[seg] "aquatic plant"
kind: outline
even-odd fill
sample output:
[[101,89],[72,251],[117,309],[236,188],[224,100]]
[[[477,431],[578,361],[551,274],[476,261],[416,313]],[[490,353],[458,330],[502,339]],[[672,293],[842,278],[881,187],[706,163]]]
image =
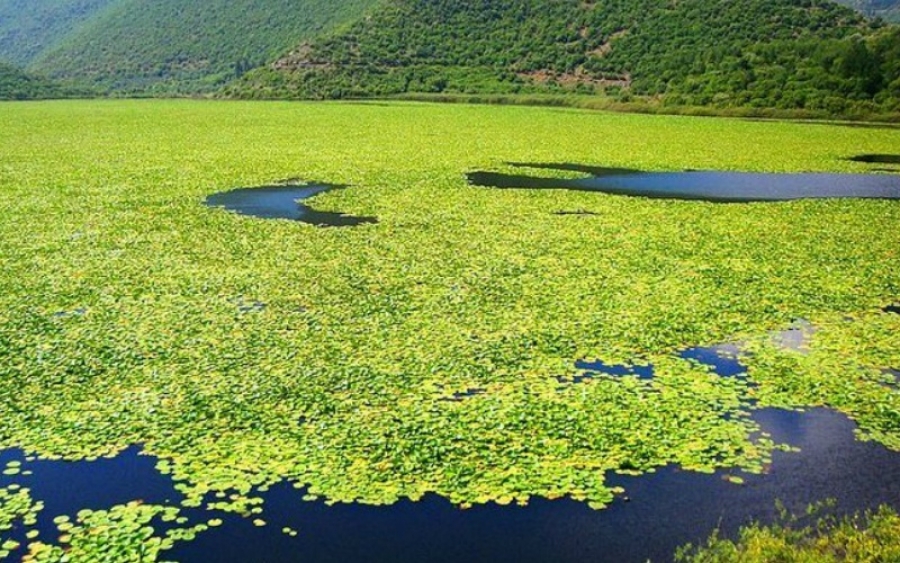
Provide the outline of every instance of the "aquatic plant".
[[737,562],[747,563],[781,561],[795,563],[808,562],[812,563],[894,561],[900,559],[900,517],[891,507],[883,506],[866,514],[839,518],[821,514],[822,507],[812,507],[807,514],[800,516],[787,514],[783,510],[778,522],[767,526],[756,523],[742,528],[738,539],[733,541],[715,534],[708,539],[704,546],[686,546],[680,549],[676,557],[677,561],[695,563],[714,563]]
[[54,519],[61,534],[57,544],[36,541],[28,545],[29,551],[23,560],[28,563],[68,561],[73,563],[116,562],[131,562],[148,563],[158,561],[162,552],[169,549],[178,541],[189,541],[198,533],[208,529],[204,523],[188,528],[173,528],[158,536],[154,529],[154,522],[176,522],[180,517],[178,508],[147,505],[134,502],[124,505],[117,505],[108,510],[80,510],[75,522],[64,516]]
[[20,542],[7,537],[11,530],[17,525],[28,527],[35,525],[37,514],[43,509],[42,502],[33,500],[29,489],[16,485],[0,488],[0,560],[6,559],[12,551],[20,547]]
[[[286,479],[331,502],[388,503],[434,491],[460,505],[568,496],[602,507],[618,492],[605,482],[608,472],[640,473],[671,464],[707,473],[721,467],[760,472],[776,446],[748,416],[756,401],[795,408],[823,403],[854,416],[865,436],[898,449],[896,393],[875,370],[896,367],[896,319],[878,310],[900,294],[898,202],[843,200],[725,205],[554,191],[493,190],[466,185],[466,171],[506,169],[505,162],[567,162],[651,170],[866,171],[872,166],[845,157],[894,152],[900,131],[824,125],[619,115],[548,109],[467,106],[107,101],[0,105],[0,359],[0,448],[18,447],[47,458],[85,459],[114,454],[135,443],[161,459],[159,469],[175,478],[189,505],[254,513],[253,491]],[[243,217],[201,205],[210,193],[297,177],[353,186],[304,201],[315,209],[378,217],[379,223],[339,229]],[[748,377],[720,378],[707,367],[672,355],[684,347],[749,339]],[[802,318],[821,326],[809,356],[797,357],[753,340]],[[654,379],[597,377],[574,385],[576,359],[655,365]]]

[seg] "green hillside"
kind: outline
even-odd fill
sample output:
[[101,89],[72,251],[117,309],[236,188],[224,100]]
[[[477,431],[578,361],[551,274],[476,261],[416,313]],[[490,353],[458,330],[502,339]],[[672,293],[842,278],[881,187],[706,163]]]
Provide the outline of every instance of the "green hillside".
[[839,3],[855,9],[869,17],[879,17],[890,22],[900,22],[900,0],[835,0]]
[[254,67],[272,60],[298,42],[335,28],[343,23],[360,17],[376,0],[345,0],[326,2],[314,0],[207,0],[200,2],[193,0],[105,0],[111,4],[79,29],[33,57],[29,68],[57,78],[76,79],[104,89],[122,92],[193,92],[210,90]]
[[38,55],[55,46],[66,37],[79,31],[83,26],[99,16],[110,6],[122,0],[0,0],[0,60],[19,66],[26,66]]
[[605,2],[517,0],[394,0],[367,19],[359,21],[343,33],[301,46],[275,64],[253,72],[228,90],[228,94],[244,97],[334,98],[376,96],[411,92],[514,93],[549,92],[610,93],[622,96],[664,96],[669,103],[729,106],[754,106],[819,109],[836,113],[855,106],[895,109],[900,87],[898,64],[900,41],[896,29],[879,29],[851,10],[826,0],[609,0]]
[[54,81],[27,73],[11,65],[0,63],[0,100],[16,100],[62,98],[86,96],[91,94],[83,89],[77,89],[60,84]]

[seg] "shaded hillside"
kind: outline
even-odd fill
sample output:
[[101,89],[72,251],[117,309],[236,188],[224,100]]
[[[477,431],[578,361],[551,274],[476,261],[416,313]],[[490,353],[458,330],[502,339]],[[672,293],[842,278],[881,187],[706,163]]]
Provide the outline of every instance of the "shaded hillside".
[[879,17],[887,21],[896,23],[900,21],[900,0],[834,0],[839,3],[853,8],[867,16],[872,18]]
[[7,64],[0,63],[0,100],[22,100],[64,98],[90,96],[90,92],[83,89],[78,89],[63,85],[51,80],[33,75]]
[[294,97],[327,98],[376,96],[410,92],[512,93],[549,92],[612,93],[618,95],[665,96],[672,103],[839,109],[842,103],[885,104],[885,94],[898,72],[888,53],[897,46],[897,34],[886,29],[875,39],[873,26],[851,10],[826,0],[745,0],[609,0],[605,2],[517,0],[394,0],[367,19],[358,22],[344,33],[302,45],[273,65],[253,72],[227,90],[229,94],[244,97]]
[[274,59],[292,45],[357,18],[377,0],[342,0],[326,2],[315,0],[185,0],[113,0],[114,4],[76,32],[35,56],[29,68],[59,78],[78,79],[101,88],[126,92],[196,92],[212,89],[254,67]]
[[0,60],[20,66],[27,65],[37,56],[56,45],[71,34],[76,33],[86,24],[103,13],[106,8],[123,0],[0,0]]

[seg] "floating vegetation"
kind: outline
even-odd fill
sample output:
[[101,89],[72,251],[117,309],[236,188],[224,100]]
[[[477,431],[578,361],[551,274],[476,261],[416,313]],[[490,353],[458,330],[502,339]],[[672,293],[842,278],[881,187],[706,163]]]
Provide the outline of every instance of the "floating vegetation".
[[31,527],[36,523],[37,515],[43,508],[42,503],[32,499],[29,489],[15,485],[0,488],[0,560],[7,558],[11,553],[21,547],[21,542],[11,539],[10,533],[16,526]]
[[[76,460],[112,456],[137,443],[176,481],[185,507],[239,512],[272,522],[258,502],[258,491],[286,480],[331,503],[385,504],[437,494],[460,506],[526,503],[537,497],[569,497],[602,509],[622,493],[609,475],[643,473],[671,465],[698,472],[729,470],[760,474],[780,447],[750,416],[757,404],[795,409],[822,404],[853,416],[863,436],[898,450],[900,407],[882,369],[898,367],[897,316],[879,310],[899,297],[900,205],[890,200],[804,200],[781,204],[713,205],[698,201],[614,197],[594,191],[478,190],[465,183],[465,170],[499,170],[507,160],[593,162],[644,170],[851,171],[857,166],[839,155],[888,152],[900,141],[897,130],[861,130],[710,119],[665,118],[543,109],[391,104],[386,106],[105,101],[1,105],[0,154],[0,358],[0,449],[19,448],[43,458]],[[245,220],[198,205],[213,186],[264,185],[274,178],[298,176],[355,187],[316,194],[315,208],[380,219],[368,228],[302,229],[288,221]],[[677,352],[739,340],[747,344],[747,377],[719,377],[711,365]],[[613,365],[653,365],[653,377],[596,377],[574,385],[559,384],[584,372],[573,365],[580,358]],[[801,317],[815,325],[804,354],[778,348],[768,335]],[[586,210],[596,215],[578,221],[553,215],[553,210]],[[146,514],[104,514],[123,526]],[[578,176],[579,170],[559,170],[547,176]],[[53,316],[83,309],[89,314]]]
[[874,313],[823,315],[812,320],[816,330],[809,337],[807,346],[795,348],[781,346],[771,340],[757,339],[748,343],[745,360],[749,377],[759,385],[752,392],[762,406],[794,407],[825,406],[845,413],[857,423],[860,437],[877,441],[894,450],[900,450],[900,395],[894,387],[885,384],[887,371],[900,364],[900,316],[879,311]]
[[174,522],[180,518],[179,508],[150,505],[134,502],[124,505],[119,505],[107,510],[81,510],[74,520],[62,515],[54,520],[60,533],[58,543],[31,542],[28,546],[28,553],[22,561],[32,563],[68,561],[74,563],[113,562],[155,562],[163,552],[169,550],[179,541],[192,541],[197,534],[209,529],[207,525],[201,524],[186,528],[174,527],[159,535],[154,528],[154,522]]
[[885,561],[896,561],[900,556],[900,518],[895,509],[885,506],[860,514],[839,518],[822,512],[828,507],[812,505],[803,515],[791,515],[782,509],[779,520],[770,525],[752,524],[742,528],[737,542],[721,536],[717,533],[711,536],[704,545],[696,546],[686,545],[676,553],[676,561],[692,563],[765,563],[773,561],[814,561],[823,563]]

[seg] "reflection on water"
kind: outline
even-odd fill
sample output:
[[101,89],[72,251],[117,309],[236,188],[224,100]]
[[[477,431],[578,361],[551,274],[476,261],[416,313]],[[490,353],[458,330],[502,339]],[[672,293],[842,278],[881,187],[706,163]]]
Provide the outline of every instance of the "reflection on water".
[[611,194],[661,198],[726,202],[775,201],[813,198],[871,198],[900,199],[900,177],[881,174],[852,174],[796,173],[791,174],[697,171],[663,173],[657,172],[641,172],[624,169],[608,169],[567,163],[555,164],[529,164],[515,163],[517,167],[581,172],[591,174],[588,178],[564,179],[480,171],[469,173],[467,177],[471,185],[507,189],[517,188],[532,189],[560,189],[582,191],[597,191]]
[[[709,346],[702,346],[687,348],[677,353],[679,358],[695,361],[710,367],[718,376],[731,377],[747,373],[747,369],[740,361],[742,343],[726,343]],[[578,360],[574,366],[583,372],[570,379],[559,378],[560,383],[579,383],[600,374],[611,376],[636,376],[640,379],[648,380],[654,378],[654,369],[652,365],[640,365],[610,364],[600,361]],[[816,329],[812,324],[802,319],[792,323],[788,329],[781,331],[774,331],[770,333],[771,342],[780,348],[804,354],[808,353],[809,342]]]

